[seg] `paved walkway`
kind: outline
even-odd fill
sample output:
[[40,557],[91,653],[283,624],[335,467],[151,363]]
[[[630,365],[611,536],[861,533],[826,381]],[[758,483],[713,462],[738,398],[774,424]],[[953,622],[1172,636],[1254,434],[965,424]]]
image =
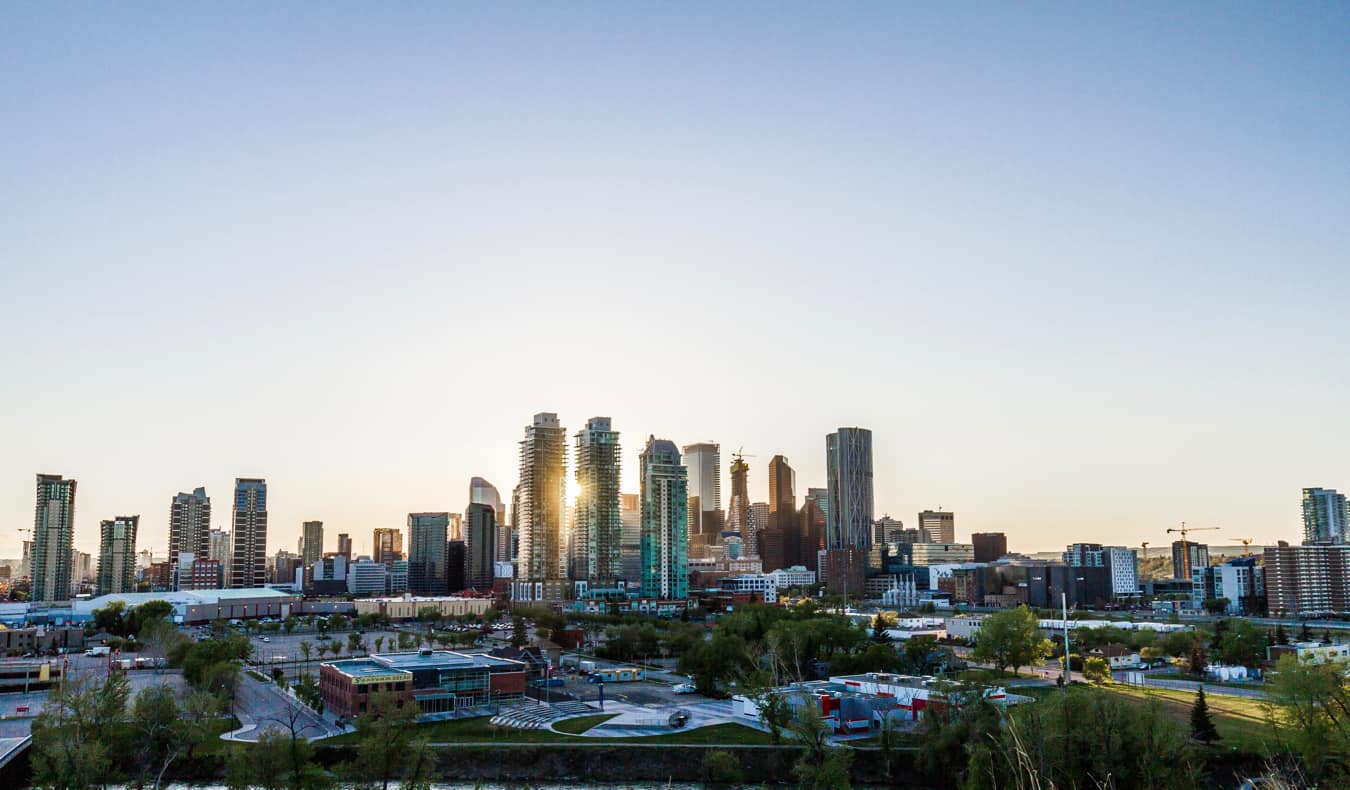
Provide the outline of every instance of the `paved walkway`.
[[240,721],[242,727],[220,735],[223,740],[241,742],[257,742],[262,733],[269,729],[276,728],[289,732],[293,721],[298,733],[311,741],[344,732],[272,683],[262,683],[245,672],[241,675],[233,712]]

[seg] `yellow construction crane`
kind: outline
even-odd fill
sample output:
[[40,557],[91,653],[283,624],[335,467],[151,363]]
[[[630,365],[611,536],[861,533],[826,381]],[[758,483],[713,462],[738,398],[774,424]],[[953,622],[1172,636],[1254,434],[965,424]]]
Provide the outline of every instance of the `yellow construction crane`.
[[1234,537],[1230,537],[1230,539],[1239,541],[1244,546],[1244,557],[1251,557],[1250,546],[1254,541],[1253,538]]
[[1189,532],[1198,531],[1213,531],[1221,528],[1215,527],[1187,527],[1185,522],[1181,522],[1179,528],[1170,528],[1165,531],[1168,533],[1180,533],[1183,544],[1183,560],[1184,578],[1190,581],[1191,575],[1189,542],[1187,536]]

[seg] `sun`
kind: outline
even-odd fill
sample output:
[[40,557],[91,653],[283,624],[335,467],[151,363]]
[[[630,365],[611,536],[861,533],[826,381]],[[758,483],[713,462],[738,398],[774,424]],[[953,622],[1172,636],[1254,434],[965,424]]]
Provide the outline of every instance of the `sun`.
[[573,477],[568,477],[566,481],[565,493],[566,503],[569,507],[575,504],[581,496],[582,490],[581,484]]

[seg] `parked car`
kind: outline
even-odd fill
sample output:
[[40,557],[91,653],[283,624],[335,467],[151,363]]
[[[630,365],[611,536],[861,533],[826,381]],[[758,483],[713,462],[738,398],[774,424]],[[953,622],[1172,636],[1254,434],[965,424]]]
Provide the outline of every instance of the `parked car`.
[[690,694],[695,692],[695,686],[688,683],[683,683],[673,686],[673,693],[678,694]]

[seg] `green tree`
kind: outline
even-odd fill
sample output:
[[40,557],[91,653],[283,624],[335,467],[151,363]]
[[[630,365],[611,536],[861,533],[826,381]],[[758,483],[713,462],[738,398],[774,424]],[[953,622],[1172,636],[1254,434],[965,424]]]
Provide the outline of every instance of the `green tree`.
[[360,635],[354,632],[348,634],[348,653],[355,654],[362,650],[362,639]]
[[989,662],[1002,672],[1011,666],[1015,675],[1020,667],[1037,665],[1052,653],[1051,643],[1041,635],[1038,620],[1034,612],[1024,606],[1016,608],[1000,611],[985,618],[981,623],[973,655],[976,660]]
[[755,691],[751,695],[759,709],[760,718],[769,729],[771,737],[771,742],[775,745],[781,744],[783,731],[792,724],[794,713],[791,705],[786,695],[769,688]]
[[1207,599],[1202,602],[1202,607],[1206,613],[1213,615],[1221,615],[1227,612],[1230,602],[1228,598],[1216,598],[1212,599]]
[[358,741],[354,771],[358,779],[377,783],[386,790],[392,781],[399,780],[402,787],[415,787],[425,782],[432,761],[426,738],[416,736],[417,705],[403,704],[394,694],[383,692],[373,696],[370,701],[368,712],[355,721]]
[[314,647],[309,640],[301,640],[298,645],[301,654],[305,662],[307,668],[312,656]]
[[889,645],[891,641],[887,633],[888,625],[889,627],[888,618],[882,613],[878,613],[873,619],[871,637],[872,640],[879,643],[884,643]]
[[1237,619],[1228,627],[1223,635],[1218,651],[1219,660],[1224,664],[1251,667],[1258,667],[1265,659],[1266,637],[1262,629],[1244,619]]
[[186,744],[182,717],[173,691],[167,684],[145,688],[137,694],[132,704],[131,723],[136,736],[138,772],[142,782],[150,781],[156,788],[160,785],[164,774],[172,763],[185,751]]
[[739,759],[730,752],[719,750],[705,752],[703,759],[703,767],[704,783],[711,785],[738,785],[742,783],[744,778],[742,769]]
[[798,781],[798,787],[807,790],[846,790],[851,787],[850,767],[852,751],[829,745],[829,729],[814,706],[803,706],[802,713],[791,727],[802,746],[802,754],[791,771]]
[[1202,677],[1205,675],[1208,664],[1208,657],[1203,640],[1197,638],[1193,643],[1188,660],[1190,673],[1195,676]]
[[1306,620],[1300,623],[1300,628],[1298,638],[1299,642],[1312,642],[1312,636]]
[[512,631],[510,643],[512,647],[519,649],[524,647],[528,641],[527,627],[523,616],[517,614],[513,617],[512,624]]
[[107,784],[112,779],[115,765],[112,755],[120,753],[123,745],[113,737],[124,717],[130,687],[124,674],[116,673],[103,680],[90,676],[68,678],[49,691],[46,703],[32,725],[32,750],[31,763],[35,787],[82,788]]
[[1190,716],[1191,737],[1198,741],[1207,744],[1213,743],[1220,738],[1210,713],[1202,685],[1197,691]]
[[1083,667],[1083,672],[1084,678],[1090,682],[1101,684],[1110,682],[1111,676],[1109,663],[1105,658],[1097,657],[1088,657],[1085,661]]
[[1350,780],[1350,769],[1336,756],[1350,754],[1350,684],[1339,665],[1301,662],[1293,656],[1285,655],[1277,662],[1269,692],[1271,704],[1267,711],[1276,737],[1283,746],[1299,756],[1312,779],[1329,783]]

